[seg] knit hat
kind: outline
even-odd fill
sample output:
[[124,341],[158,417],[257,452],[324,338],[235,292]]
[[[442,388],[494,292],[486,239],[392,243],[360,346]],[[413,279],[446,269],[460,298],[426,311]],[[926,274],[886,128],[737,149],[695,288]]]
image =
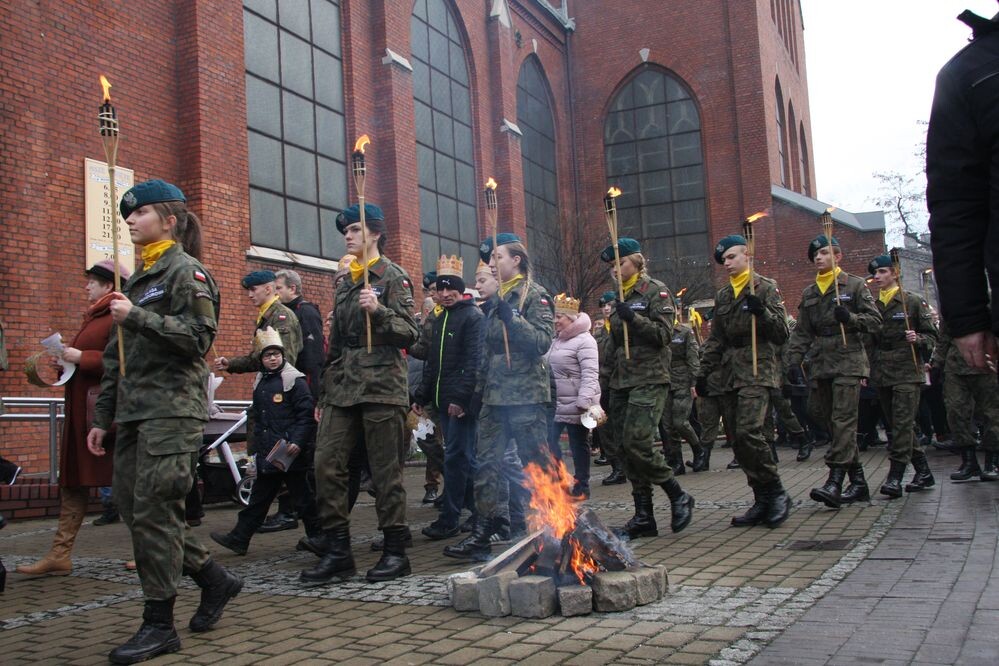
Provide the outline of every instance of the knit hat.
[[[111,283],[114,283],[114,262],[109,259],[99,261],[85,271],[85,274],[92,275]],[[119,272],[121,280],[124,281],[130,277],[131,271],[121,263],[119,266]]]

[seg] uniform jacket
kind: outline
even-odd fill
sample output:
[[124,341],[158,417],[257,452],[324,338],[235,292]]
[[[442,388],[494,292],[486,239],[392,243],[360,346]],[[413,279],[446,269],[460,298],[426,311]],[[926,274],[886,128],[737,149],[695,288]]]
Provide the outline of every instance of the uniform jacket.
[[[551,344],[553,333],[554,308],[552,299],[541,286],[526,278],[503,297],[513,309],[514,317],[507,327],[510,351],[511,367],[507,367],[502,331],[503,327],[494,307],[489,308],[484,325],[485,333],[479,374],[477,378],[477,391],[481,392],[484,405],[516,405],[549,403],[550,399],[549,374],[543,359]],[[501,298],[497,293],[492,299]]]
[[837,278],[842,304],[851,314],[850,323],[844,324],[848,345],[844,348],[840,326],[833,314],[836,305],[835,288],[832,284],[823,295],[814,282],[803,290],[797,322],[790,340],[788,352],[788,365],[792,367],[800,365],[805,356],[809,354],[809,379],[827,379],[841,376],[866,377],[869,373],[869,362],[863,343],[863,336],[875,332],[880,325],[881,317],[864,279],[842,271]]
[[434,324],[438,316],[436,312],[438,306],[426,314],[426,316],[420,324],[420,334],[418,339],[407,351],[408,355],[414,358],[422,360],[427,360],[430,345],[433,338],[433,334]]
[[[113,420],[122,423],[158,418],[181,417],[208,420],[206,383],[209,372],[205,358],[215,338],[220,301],[219,292],[213,278],[197,260],[184,252],[180,243],[168,248],[152,268],[137,270],[123,287],[123,293],[135,304],[121,327],[113,327],[103,358],[104,370],[94,421],[96,427],[107,430]],[[123,378],[119,374],[117,339],[120,330],[124,342],[126,373]]]
[[428,352],[422,375],[422,381],[417,392],[417,402],[422,405],[430,404],[445,414],[449,404],[457,404],[467,411],[476,385],[476,378],[480,361],[482,338],[481,331],[484,315],[471,300],[460,300],[449,308],[444,308],[440,315],[434,318],[427,346]]
[[871,383],[878,387],[886,387],[901,384],[921,384],[925,383],[924,358],[929,357],[938,336],[928,305],[921,297],[911,292],[904,292],[909,324],[917,334],[916,353],[916,362],[913,361],[912,346],[905,340],[906,320],[902,305],[902,292],[901,288],[885,306],[879,299],[874,302],[882,317],[881,326],[876,329],[872,336]]
[[591,323],[587,313],[580,313],[576,320],[556,335],[547,356],[556,384],[556,402],[555,421],[576,424],[580,423],[580,415],[593,405],[600,404],[599,362],[597,342],[589,332]]
[[[84,316],[82,326],[68,345],[81,350],[81,358],[76,371],[65,386],[65,416],[60,447],[59,482],[61,487],[102,487],[111,485],[113,462],[113,456],[94,457],[87,448],[86,439],[90,426],[87,416],[87,394],[91,388],[100,386],[103,370],[103,356],[113,324],[109,309],[111,293],[90,306]],[[105,439],[104,445],[107,449],[114,444],[110,433]]]
[[670,377],[672,390],[686,390],[693,386],[700,367],[700,346],[697,341],[690,326],[686,324],[677,324],[674,328],[670,346],[671,354]]
[[675,318],[675,310],[672,298],[664,283],[642,274],[624,300],[636,315],[633,321],[628,323],[630,350],[630,360],[625,357],[623,323],[614,310],[610,315],[611,329],[608,343],[609,385],[611,389],[626,389],[640,386],[670,383],[670,348]]
[[254,440],[258,449],[256,462],[258,471],[265,473],[272,473],[281,471],[266,462],[266,457],[278,440],[283,439],[299,446],[302,450],[296,458],[288,471],[301,471],[307,468],[310,454],[315,442],[316,424],[314,417],[314,402],[304,374],[286,362],[277,371],[271,372],[265,370],[258,374],[253,391],[253,404]]
[[[263,330],[270,327],[279,333],[283,344],[286,362],[296,366],[297,358],[303,347],[302,329],[296,316],[293,311],[276,299],[273,304],[266,310],[262,318],[257,324],[254,334],[259,330]],[[259,359],[259,353],[251,348],[250,354],[244,356],[236,357],[229,360],[228,372],[235,374],[257,372],[262,369]]]
[[979,19],[982,23],[975,27],[975,39],[952,58],[939,72],[929,122],[926,147],[927,201],[936,284],[939,290],[943,319],[947,322],[954,337],[991,329],[999,334],[999,310],[993,302],[990,315],[987,273],[993,286],[999,283],[999,209],[995,194],[999,187],[999,169],[995,164],[995,156],[999,150],[999,24]]
[[378,296],[379,308],[370,315],[372,337],[372,352],[367,352],[365,311],[359,306],[359,295],[364,286],[362,278],[355,282],[349,277],[340,283],[335,293],[335,306],[332,319],[327,363],[323,373],[319,407],[331,406],[347,407],[367,402],[405,406],[409,405],[406,362],[402,350],[416,342],[419,332],[413,316],[413,293],[409,276],[401,267],[382,256],[369,270],[369,284]]
[[778,388],[782,385],[780,347],[790,338],[786,312],[781,302],[781,296],[775,281],[754,273],[753,279],[756,295],[764,304],[765,312],[756,318],[757,340],[757,376],[753,376],[753,358],[751,341],[753,316],[748,310],[746,299],[750,292],[747,284],[736,298],[732,284],[727,284],[717,293],[710,336],[703,347],[701,374],[706,376],[716,369],[722,368],[722,378],[727,390],[735,390],[747,386],[760,386]]
[[320,374],[325,361],[326,351],[325,337],[323,331],[323,320],[317,306],[299,296],[286,304],[294,313],[300,326],[302,338],[302,347],[293,365],[304,373],[310,389],[314,398],[318,397],[320,386]]
[[933,351],[930,363],[932,367],[953,375],[973,375],[977,374],[994,375],[994,373],[986,369],[972,368],[966,362],[958,347],[954,344],[946,323],[941,323],[937,343]]

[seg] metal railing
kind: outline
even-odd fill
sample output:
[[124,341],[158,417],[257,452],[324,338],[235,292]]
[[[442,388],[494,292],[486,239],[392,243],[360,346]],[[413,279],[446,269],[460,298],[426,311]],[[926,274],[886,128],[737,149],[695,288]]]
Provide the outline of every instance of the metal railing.
[[[48,442],[49,462],[48,481],[53,484],[58,482],[58,452],[60,425],[65,419],[63,398],[19,397],[0,397],[4,413],[0,415],[0,421],[25,422],[48,422]],[[251,405],[251,401],[243,400],[216,400],[215,403],[220,409],[240,411],[246,409]],[[9,409],[30,410],[10,412]]]

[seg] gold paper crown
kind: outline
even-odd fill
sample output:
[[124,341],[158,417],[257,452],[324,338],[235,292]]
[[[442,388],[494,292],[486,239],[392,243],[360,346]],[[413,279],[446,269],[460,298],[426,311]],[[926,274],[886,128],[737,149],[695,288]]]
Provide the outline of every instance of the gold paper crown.
[[454,255],[450,256],[442,255],[437,262],[437,274],[439,277],[448,275],[453,276],[462,277],[463,273],[463,259]]
[[492,272],[488,264],[484,262],[480,259],[477,267],[475,273],[476,276],[482,273],[487,273],[491,278]]
[[571,297],[563,293],[555,296],[554,301],[555,312],[558,314],[578,314],[580,305],[580,300]]
[[279,333],[270,326],[265,329],[257,331],[254,341],[254,346],[255,352],[259,354],[269,347],[278,347],[284,349],[283,343]]

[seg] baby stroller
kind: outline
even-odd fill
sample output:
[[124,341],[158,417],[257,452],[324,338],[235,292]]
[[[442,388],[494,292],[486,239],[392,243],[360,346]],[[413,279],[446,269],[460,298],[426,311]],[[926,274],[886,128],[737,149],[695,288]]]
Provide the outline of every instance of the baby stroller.
[[[232,500],[244,506],[248,504],[254,476],[252,464],[247,472],[248,460],[245,454],[241,455],[234,454],[231,444],[247,441],[247,411],[238,412],[224,412],[214,400],[215,391],[223,380],[212,373],[208,378],[207,388],[210,420],[205,424],[198,462],[198,474],[203,484],[203,497],[195,498],[189,497],[189,505],[192,499],[201,499],[205,504]],[[201,512],[199,507],[190,513]]]

